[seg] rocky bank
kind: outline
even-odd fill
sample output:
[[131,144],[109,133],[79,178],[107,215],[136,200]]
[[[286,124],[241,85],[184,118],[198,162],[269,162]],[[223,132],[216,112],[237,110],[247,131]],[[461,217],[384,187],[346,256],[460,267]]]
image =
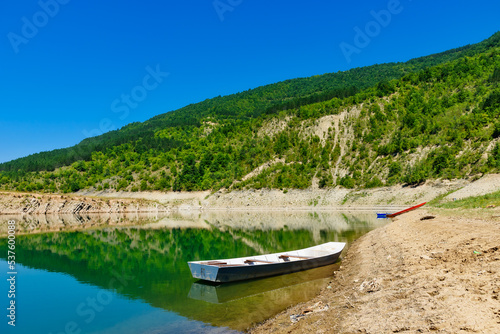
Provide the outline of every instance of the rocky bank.
[[77,215],[97,213],[125,213],[148,212],[169,212],[172,208],[153,201],[140,199],[106,198],[90,197],[74,195],[57,195],[24,193],[0,192],[0,214],[9,215],[26,215],[69,214]]

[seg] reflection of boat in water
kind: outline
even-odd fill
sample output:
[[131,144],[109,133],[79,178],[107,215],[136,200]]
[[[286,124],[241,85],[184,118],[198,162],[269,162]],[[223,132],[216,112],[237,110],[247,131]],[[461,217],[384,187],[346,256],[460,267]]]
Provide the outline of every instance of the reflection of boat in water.
[[244,298],[265,294],[280,293],[281,299],[287,294],[282,292],[292,289],[296,292],[303,291],[316,290],[318,281],[332,276],[332,273],[339,267],[338,263],[308,270],[284,275],[270,277],[248,281],[243,281],[218,284],[204,281],[200,281],[192,283],[188,296],[192,299],[200,300],[214,304],[220,304]]
[[338,258],[346,243],[336,242],[329,242],[323,244],[303,249],[292,251],[271,254],[237,258],[206,261],[192,261],[188,263],[193,277],[203,280],[222,283],[252,279],[283,274],[305,270],[334,263]]

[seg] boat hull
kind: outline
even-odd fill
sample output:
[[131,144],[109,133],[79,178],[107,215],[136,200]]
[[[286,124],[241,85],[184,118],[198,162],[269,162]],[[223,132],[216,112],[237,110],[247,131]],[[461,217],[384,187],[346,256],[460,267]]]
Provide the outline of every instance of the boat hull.
[[285,262],[272,263],[266,264],[259,263],[255,264],[238,265],[228,266],[219,266],[206,264],[199,262],[188,262],[193,278],[220,283],[253,279],[277,275],[286,274],[332,264],[338,260],[343,248],[343,245],[339,250],[333,253],[322,256]]
[[421,207],[427,203],[425,202],[420,204],[419,204],[406,209],[392,214],[386,214],[387,219],[388,218],[392,218],[404,213],[414,210]]

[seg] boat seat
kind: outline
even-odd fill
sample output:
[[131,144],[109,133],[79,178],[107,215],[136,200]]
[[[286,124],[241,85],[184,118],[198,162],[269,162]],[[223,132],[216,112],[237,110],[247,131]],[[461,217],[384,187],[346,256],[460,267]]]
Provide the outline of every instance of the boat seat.
[[263,263],[267,263],[269,264],[276,263],[278,262],[273,262],[269,261],[259,260],[248,259],[244,261],[244,263],[248,263],[246,264],[251,263],[258,262]]
[[306,259],[310,259],[313,257],[309,257],[293,255],[283,254],[284,255],[280,255],[279,258],[284,260],[286,261],[288,259],[292,257],[293,258]]
[[226,262],[214,261],[209,261],[202,264],[209,265],[220,265],[227,264]]

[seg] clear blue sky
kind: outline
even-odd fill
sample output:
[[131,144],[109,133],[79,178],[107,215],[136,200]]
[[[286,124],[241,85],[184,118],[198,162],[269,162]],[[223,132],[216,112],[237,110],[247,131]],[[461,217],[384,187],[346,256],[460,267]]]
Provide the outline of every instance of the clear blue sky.
[[[401,61],[480,41],[500,30],[500,2],[488,0],[466,1],[394,0],[384,1],[207,0],[98,1],[94,0],[20,0],[0,2],[0,163],[37,152],[72,146],[88,136],[133,122],[146,120],[156,115],[215,96],[228,94],[287,79],[315,75],[378,63]],[[357,52],[345,56],[341,48],[341,42],[357,48]],[[363,31],[369,28],[370,40],[356,38],[355,27]],[[380,23],[376,23],[372,11],[379,14]]]

